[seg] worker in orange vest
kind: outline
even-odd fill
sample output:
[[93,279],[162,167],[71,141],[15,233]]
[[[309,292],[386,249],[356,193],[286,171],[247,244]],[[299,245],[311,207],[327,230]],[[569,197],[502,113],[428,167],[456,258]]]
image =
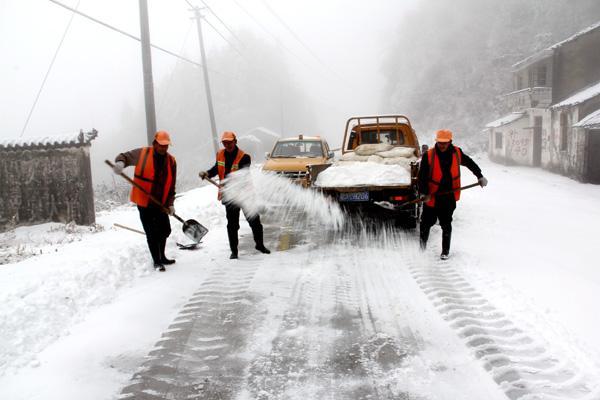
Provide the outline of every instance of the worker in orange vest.
[[[448,130],[437,130],[436,135],[436,142],[434,147],[422,155],[418,176],[419,190],[424,203],[420,226],[420,240],[421,248],[425,250],[431,228],[438,219],[442,230],[442,250],[440,258],[446,260],[449,256],[452,228],[452,216],[460,196],[460,190],[453,191],[461,187],[460,174],[460,165],[465,166],[476,176],[481,187],[487,186],[488,181],[482,174],[481,170],[477,164],[458,147],[452,144],[453,134]],[[435,195],[439,192],[450,192],[446,194]]]
[[[234,132],[227,131],[222,134],[221,141],[224,148],[219,151],[216,156],[216,162],[212,168],[207,171],[202,171],[198,174],[202,179],[211,178],[218,175],[222,183],[228,174],[250,166],[251,162],[251,157],[238,148],[236,136]],[[226,210],[228,238],[231,252],[230,259],[238,259],[238,238],[240,207],[231,202],[224,202]],[[255,243],[255,249],[268,255],[271,251],[264,246],[263,233],[263,227],[261,223],[259,215],[248,215],[244,209],[244,215],[251,228]],[[219,189],[218,199],[222,201],[222,194]]]
[[120,174],[126,166],[136,166],[133,180],[160,202],[160,206],[152,201],[149,195],[134,186],[131,191],[130,200],[137,205],[142,225],[145,231],[149,250],[152,257],[155,269],[159,271],[165,271],[165,265],[173,264],[176,260],[167,258],[165,254],[166,241],[171,232],[169,217],[165,211],[170,215],[175,215],[174,200],[177,169],[175,157],[168,153],[168,148],[171,143],[170,136],[166,131],[160,131],[155,134],[152,146],[140,148],[119,154],[115,159],[113,170],[115,174]]

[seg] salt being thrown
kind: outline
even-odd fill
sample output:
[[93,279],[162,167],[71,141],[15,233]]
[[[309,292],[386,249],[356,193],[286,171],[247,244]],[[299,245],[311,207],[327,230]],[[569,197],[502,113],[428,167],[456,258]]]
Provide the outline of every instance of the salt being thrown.
[[336,163],[319,174],[314,186],[326,188],[335,187],[384,186],[411,185],[411,163],[416,162],[415,149],[411,147],[395,147],[385,144],[365,144],[357,147],[354,152],[345,153]]
[[223,190],[223,199],[234,203],[250,214],[263,214],[266,210],[271,218],[281,221],[294,221],[296,226],[304,223],[299,216],[304,216],[306,221],[310,221],[310,225],[319,225],[328,229],[338,230],[343,227],[345,220],[344,213],[338,203],[332,201],[319,192],[306,189],[286,178],[280,176],[275,173],[262,170],[256,167],[241,169],[228,175]]

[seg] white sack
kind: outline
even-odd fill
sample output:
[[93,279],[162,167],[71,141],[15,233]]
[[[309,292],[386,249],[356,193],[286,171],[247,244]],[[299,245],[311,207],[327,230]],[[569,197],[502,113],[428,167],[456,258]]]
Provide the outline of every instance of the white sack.
[[364,144],[359,146],[355,148],[354,152],[358,155],[365,156],[369,156],[374,154],[378,152],[387,151],[392,149],[393,145],[378,143],[380,144]]
[[395,147],[391,149],[386,151],[381,151],[377,152],[377,155],[386,158],[410,157],[414,156],[415,150],[414,148],[406,147]]

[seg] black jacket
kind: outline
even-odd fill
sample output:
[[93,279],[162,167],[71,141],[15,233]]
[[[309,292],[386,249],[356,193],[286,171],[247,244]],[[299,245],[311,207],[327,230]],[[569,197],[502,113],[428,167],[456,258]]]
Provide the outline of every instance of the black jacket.
[[[452,190],[451,165],[453,155],[455,151],[455,147],[451,144],[445,152],[441,152],[436,145],[435,147],[436,155],[439,159],[442,172],[442,179],[440,183],[439,190],[440,192]],[[423,194],[429,194],[429,184],[430,167],[427,152],[422,155],[418,176],[419,192]],[[483,176],[480,168],[469,156],[462,152],[461,165],[467,167],[478,179]]]

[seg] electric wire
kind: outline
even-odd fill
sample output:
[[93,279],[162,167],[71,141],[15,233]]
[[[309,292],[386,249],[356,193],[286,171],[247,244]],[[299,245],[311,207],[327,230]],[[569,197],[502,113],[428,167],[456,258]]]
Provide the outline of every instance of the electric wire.
[[[39,89],[37,93],[36,97],[27,117],[19,137],[23,136],[28,126],[29,122],[38,102],[42,92],[45,86],[45,84],[54,64],[68,32],[69,30],[75,15],[75,12],[73,12],[69,20],[59,43],[49,66]],[[75,7],[75,11],[79,6],[80,0],[78,1]]]
[[[180,60],[178,59],[175,63],[170,73],[164,93],[160,98],[157,107],[157,111],[160,111],[165,100],[167,98],[171,88],[175,70],[179,64]],[[187,43],[190,33],[192,29],[193,23],[191,20],[183,41],[179,53],[183,52]]]
[[204,5],[215,17],[229,32],[237,41],[243,44],[242,42],[233,31],[214,11],[204,0],[200,0]]
[[[207,18],[204,18],[204,21],[226,42],[245,60],[249,62],[249,61],[234,44],[225,37],[214,25],[210,23]],[[184,0],[192,9],[193,11],[200,10],[200,8],[195,6],[188,0]],[[222,23],[229,31],[229,28],[222,22]],[[237,38],[234,34],[233,36],[237,39]],[[213,11],[213,15],[217,16],[215,15]],[[218,16],[216,17],[220,20]]]
[[302,46],[306,51],[326,69],[331,73],[337,78],[343,81],[340,75],[336,72],[319,57],[295,32],[285,21],[265,0],[260,0],[265,7],[278,21],[282,25]]
[[[90,20],[105,27],[110,29],[139,42],[142,40],[135,36],[99,20],[88,15],[63,4],[55,0],[49,0],[49,1],[58,5]],[[184,61],[194,65],[198,67],[203,67],[203,64],[197,62],[170,51],[154,44],[150,44],[151,47]],[[217,74],[233,78],[233,77],[216,70],[208,69]]]

